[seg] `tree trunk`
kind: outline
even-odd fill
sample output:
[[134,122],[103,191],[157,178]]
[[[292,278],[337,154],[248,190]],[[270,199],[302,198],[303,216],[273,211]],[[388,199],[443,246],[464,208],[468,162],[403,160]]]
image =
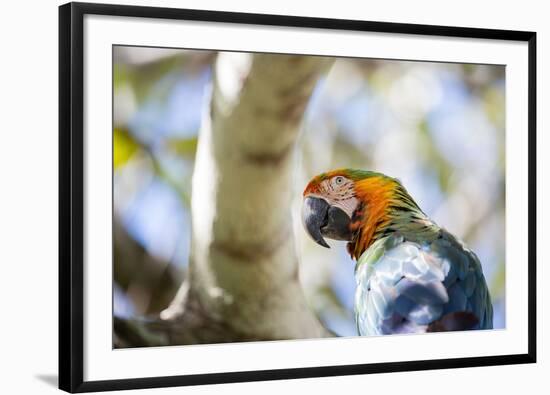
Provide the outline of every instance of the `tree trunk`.
[[[306,304],[298,279],[298,261],[295,249],[290,204],[293,191],[293,171],[295,144],[305,109],[318,78],[330,66],[330,58],[302,56],[236,53],[220,53],[216,61],[209,110],[204,115],[200,133],[192,185],[192,245],[189,271],[186,281],[169,307],[161,313],[159,321],[147,325],[162,335],[143,340],[143,344],[135,341],[125,342],[135,345],[206,343],[251,340],[313,338],[329,335]],[[120,321],[114,325],[122,331],[133,327]]]

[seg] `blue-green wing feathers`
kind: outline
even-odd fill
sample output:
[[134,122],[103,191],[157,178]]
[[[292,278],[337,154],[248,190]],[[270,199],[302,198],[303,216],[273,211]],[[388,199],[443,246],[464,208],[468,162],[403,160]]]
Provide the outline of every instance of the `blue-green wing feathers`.
[[[485,329],[492,328],[492,307],[480,263],[476,256],[448,233],[442,230],[438,237],[428,241],[408,240],[401,236],[390,236],[377,241],[362,255],[357,264],[356,271],[357,288],[355,301],[357,325],[360,335],[379,335],[384,334],[426,332],[439,320],[446,316],[446,322],[450,322],[454,313],[468,312],[474,315],[478,321],[476,327],[464,329]],[[459,323],[455,323],[453,327],[460,327]]]

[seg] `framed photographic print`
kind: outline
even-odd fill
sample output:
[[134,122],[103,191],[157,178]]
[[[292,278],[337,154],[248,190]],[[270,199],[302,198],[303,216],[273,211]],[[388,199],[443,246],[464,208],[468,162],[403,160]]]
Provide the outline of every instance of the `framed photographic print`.
[[70,392],[78,392],[526,363],[536,361],[536,218],[535,183],[536,33],[530,32],[98,4],[70,3],[59,8],[60,196],[59,387]]

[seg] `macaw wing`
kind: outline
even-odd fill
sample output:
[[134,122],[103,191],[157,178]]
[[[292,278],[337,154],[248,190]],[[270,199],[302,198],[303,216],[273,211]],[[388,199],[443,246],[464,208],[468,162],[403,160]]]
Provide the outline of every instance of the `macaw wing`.
[[432,331],[484,328],[492,326],[487,316],[492,316],[492,308],[479,262],[473,253],[466,249],[451,236],[445,232],[442,237],[428,243],[408,241],[400,237],[393,236],[376,242],[359,260],[356,271],[357,288],[355,304],[358,329],[361,335],[376,335],[396,333],[414,333]]

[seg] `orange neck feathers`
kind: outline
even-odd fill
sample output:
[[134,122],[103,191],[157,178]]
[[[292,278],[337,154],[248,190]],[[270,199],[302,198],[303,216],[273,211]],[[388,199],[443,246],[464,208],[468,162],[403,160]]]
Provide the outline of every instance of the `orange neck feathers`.
[[358,259],[361,255],[375,240],[375,235],[378,231],[387,227],[391,223],[390,208],[397,188],[399,184],[393,179],[381,177],[371,177],[356,181],[355,193],[358,199],[361,203],[354,215],[351,226],[356,237],[348,245],[348,251],[353,258]]

